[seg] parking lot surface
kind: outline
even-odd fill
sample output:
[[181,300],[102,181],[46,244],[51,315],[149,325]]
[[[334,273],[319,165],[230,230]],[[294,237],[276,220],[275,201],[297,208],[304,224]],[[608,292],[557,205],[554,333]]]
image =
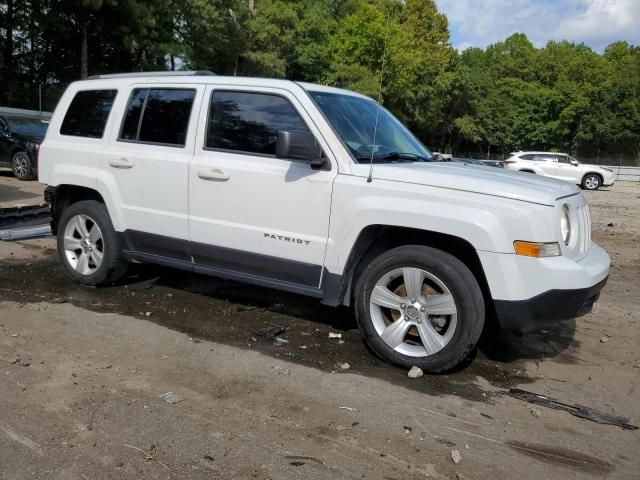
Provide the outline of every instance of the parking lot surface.
[[[640,425],[640,184],[619,182],[613,189],[587,193],[593,220],[593,238],[610,253],[613,263],[610,279],[593,313],[533,335],[487,338],[465,367],[449,374],[409,379],[406,372],[380,362],[364,347],[349,309],[325,308],[312,299],[151,266],[134,266],[125,284],[99,289],[79,286],[66,277],[59,262],[53,237],[0,244],[0,479],[208,478],[455,479],[525,479],[640,478],[640,432],[596,423],[505,396],[513,386],[630,419]],[[0,201],[19,202],[37,196],[37,182],[25,183],[33,197],[9,189],[13,180],[0,175]],[[287,329],[272,339],[268,334],[271,326]],[[173,391],[173,404],[159,396]]]

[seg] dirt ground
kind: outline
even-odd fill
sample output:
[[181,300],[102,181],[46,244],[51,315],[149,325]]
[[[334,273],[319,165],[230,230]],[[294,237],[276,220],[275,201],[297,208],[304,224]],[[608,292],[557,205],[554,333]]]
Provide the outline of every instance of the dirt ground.
[[[566,412],[537,407],[503,394],[512,386],[629,418],[640,425],[640,184],[619,183],[612,189],[586,194],[592,209],[594,239],[608,250],[614,260],[610,279],[593,313],[537,334],[486,339],[467,365],[453,373],[410,380],[405,371],[385,365],[365,349],[349,310],[324,307],[312,299],[150,266],[135,266],[124,285],[98,289],[79,286],[66,277],[57,259],[54,239],[48,238],[0,244],[0,479],[297,479],[527,479],[640,478],[640,433],[573,417]],[[278,342],[255,333],[270,324],[286,327]],[[0,178],[0,200],[6,202],[7,184],[5,177]],[[173,391],[181,401],[171,404],[159,397]],[[342,333],[342,339],[327,338],[329,332]],[[458,464],[452,460],[453,449],[462,457]],[[348,361],[348,371],[335,365]]]
[[21,181],[15,178],[10,169],[0,169],[0,208],[38,204],[44,202],[43,198],[44,186],[36,181]]

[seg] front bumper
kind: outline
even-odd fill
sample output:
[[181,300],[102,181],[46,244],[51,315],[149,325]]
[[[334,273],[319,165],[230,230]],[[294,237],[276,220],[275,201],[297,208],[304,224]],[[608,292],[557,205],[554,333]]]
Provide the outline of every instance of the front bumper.
[[596,244],[592,243],[586,256],[579,261],[563,256],[544,258],[532,258],[515,255],[478,251],[493,300],[499,323],[504,329],[523,332],[534,330],[543,327],[546,323],[578,317],[589,312],[598,298],[599,293],[606,283],[609,273],[610,259],[607,253]]
[[562,290],[550,290],[527,300],[513,301],[495,300],[494,303],[498,320],[501,327],[505,330],[525,333],[542,328],[546,324],[578,317],[590,313],[609,277],[591,287],[582,289]]

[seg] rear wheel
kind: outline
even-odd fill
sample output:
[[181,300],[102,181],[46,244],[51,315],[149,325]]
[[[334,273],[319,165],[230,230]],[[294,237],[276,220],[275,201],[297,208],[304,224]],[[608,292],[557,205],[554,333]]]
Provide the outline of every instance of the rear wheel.
[[57,241],[59,255],[68,274],[79,283],[96,286],[114,283],[123,277],[126,272],[128,264],[125,258],[118,238],[112,224],[106,207],[103,203],[93,200],[88,200],[74,203],[64,211],[58,224]]
[[601,180],[599,176],[595,174],[587,174],[583,179],[582,183],[582,187],[587,190],[598,190],[601,184]]
[[405,367],[417,366],[429,372],[438,372],[450,370],[465,360],[477,343],[484,325],[484,302],[480,288],[473,274],[460,260],[443,251],[423,246],[401,246],[384,253],[372,261],[362,274],[356,285],[356,317],[366,342],[375,353],[388,362]]
[[23,151],[19,151],[14,154],[12,158],[12,167],[13,173],[16,178],[20,180],[31,180],[35,179],[35,176],[31,162],[31,161],[27,153]]

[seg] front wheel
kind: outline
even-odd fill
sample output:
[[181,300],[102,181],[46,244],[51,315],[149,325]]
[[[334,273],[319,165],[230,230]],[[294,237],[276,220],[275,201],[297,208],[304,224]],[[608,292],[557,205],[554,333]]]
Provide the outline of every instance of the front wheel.
[[428,247],[411,245],[391,249],[373,260],[359,278],[356,288],[356,319],[366,342],[377,355],[388,362],[408,368],[416,366],[433,373],[450,370],[463,362],[476,345],[483,330],[485,314],[484,301],[479,285],[471,271],[457,258],[443,251]]
[[12,158],[12,164],[11,164],[14,176],[20,180],[31,180],[35,179],[35,176],[31,162],[31,161],[27,153],[23,151],[19,151],[14,154]]
[[587,190],[596,190],[600,187],[601,183],[601,180],[599,176],[594,174],[589,174],[584,177],[584,178],[582,182],[582,187]]
[[67,273],[78,282],[82,284],[95,286],[115,283],[125,275],[128,264],[111,221],[106,207],[103,203],[92,200],[87,200],[75,203],[68,207],[63,213],[58,224],[57,239],[58,252]]

